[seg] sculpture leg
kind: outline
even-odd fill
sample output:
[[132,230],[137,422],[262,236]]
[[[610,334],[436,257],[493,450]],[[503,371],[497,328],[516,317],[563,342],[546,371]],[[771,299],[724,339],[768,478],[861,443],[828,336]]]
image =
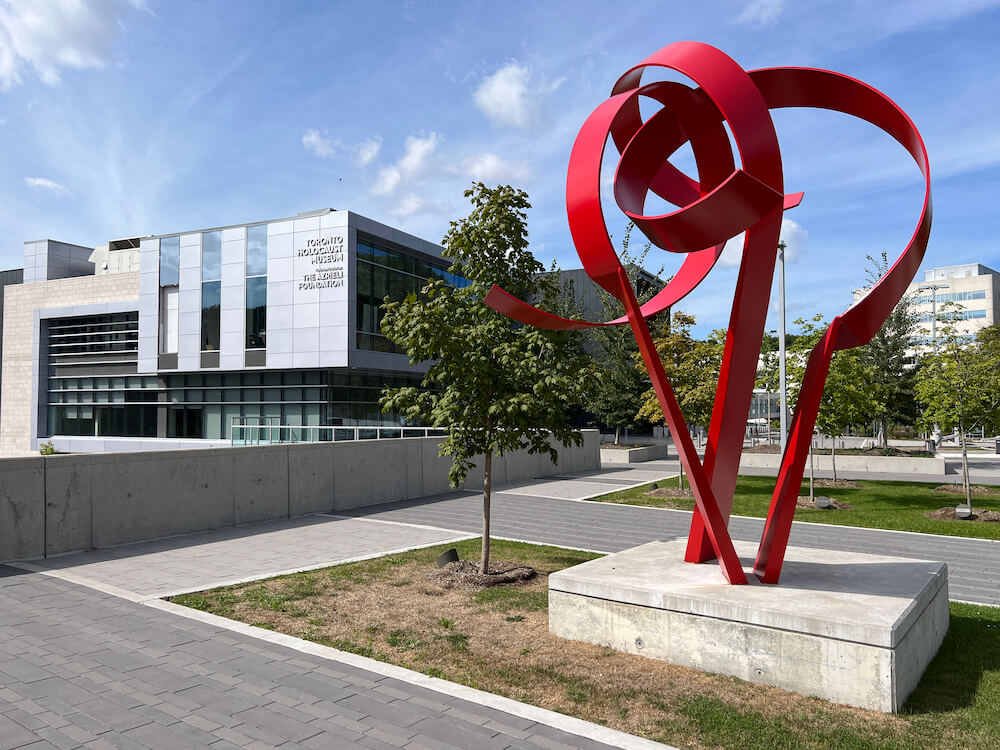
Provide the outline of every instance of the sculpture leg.
[[835,346],[836,335],[841,322],[838,316],[831,324],[810,355],[790,429],[789,436],[755,563],[754,572],[763,583],[778,583],[803,476],[805,462],[811,442],[816,419]]
[[721,513],[694,445],[687,431],[685,422],[660,360],[645,320],[640,314],[639,305],[624,270],[620,269],[619,277],[628,317],[667,423],[679,441],[677,448],[680,459],[689,476],[695,500],[697,513],[704,519],[706,534],[727,580],[732,584],[746,584],[747,580],[727,528],[725,519]]

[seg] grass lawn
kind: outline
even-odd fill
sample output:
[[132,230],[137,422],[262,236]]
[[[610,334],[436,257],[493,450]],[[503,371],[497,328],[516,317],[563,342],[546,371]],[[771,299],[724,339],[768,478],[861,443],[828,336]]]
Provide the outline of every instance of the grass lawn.
[[[950,633],[903,714],[889,715],[846,707],[768,687],[672,665],[593,645],[562,640],[547,633],[547,574],[597,556],[589,553],[518,543],[494,541],[494,558],[530,564],[540,572],[538,578],[522,585],[473,591],[441,589],[427,580],[444,546],[172,598],[175,602],[373,658],[561,712],[683,748],[730,748],[734,750],[837,749],[1000,748],[1000,609],[953,603]],[[477,558],[478,539],[456,544],[463,559]]]
[[[796,508],[795,520],[990,539],[1000,539],[1000,524],[957,520],[936,520],[925,517],[925,513],[964,502],[964,495],[935,492],[933,486],[925,483],[894,481],[859,481],[860,488],[817,487],[814,494],[832,497],[853,507],[849,510],[822,510],[807,508]],[[775,482],[773,477],[740,476],[737,486],[733,510],[736,515],[766,518]],[[689,510],[694,506],[693,499],[650,497],[651,484],[648,484],[593,498],[594,501],[620,503]],[[973,508],[988,510],[1000,510],[1000,488],[991,487],[992,493],[973,496]],[[677,487],[677,479],[658,482],[661,487]],[[800,494],[808,496],[808,481],[804,481]]]

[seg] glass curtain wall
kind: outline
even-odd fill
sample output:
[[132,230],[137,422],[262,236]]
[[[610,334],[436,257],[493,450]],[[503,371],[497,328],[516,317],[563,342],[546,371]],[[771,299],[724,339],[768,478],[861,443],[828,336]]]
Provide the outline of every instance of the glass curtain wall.
[[201,351],[218,351],[220,346],[221,308],[221,231],[202,232],[202,257],[201,261],[202,283],[201,339]]
[[247,226],[246,279],[246,349],[266,349],[266,302],[267,280],[267,225]]
[[159,254],[160,315],[159,338],[159,352],[164,353],[176,353],[178,349],[178,296],[179,268],[179,236],[161,238]]
[[381,333],[382,305],[383,299],[388,296],[391,301],[400,301],[412,292],[418,294],[429,279],[440,279],[455,287],[463,287],[468,283],[465,279],[447,271],[448,261],[434,260],[427,257],[410,254],[377,239],[359,232],[357,242],[357,349],[399,353],[399,349]]

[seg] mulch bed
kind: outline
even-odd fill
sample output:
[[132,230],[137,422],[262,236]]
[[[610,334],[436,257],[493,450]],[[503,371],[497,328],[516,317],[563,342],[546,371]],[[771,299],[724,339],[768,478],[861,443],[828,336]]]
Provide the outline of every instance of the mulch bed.
[[1000,522],[1000,511],[993,511],[973,508],[973,513],[971,517],[963,519],[957,518],[955,507],[944,507],[934,511],[923,514],[929,518],[936,520],[959,520],[989,522]]
[[[964,487],[960,484],[943,484],[934,488],[935,492],[964,495]],[[971,485],[970,489],[971,495],[986,495],[995,492],[988,487],[976,485]]]
[[489,573],[485,575],[479,573],[479,561],[461,560],[456,562],[452,562],[432,572],[428,577],[430,581],[446,589],[478,589],[507,584],[514,584],[533,579],[537,574],[533,567],[510,562],[490,562]]
[[657,498],[666,498],[693,499],[693,493],[689,488],[671,487],[663,487],[648,492],[647,495]]
[[[829,502],[829,506],[821,509],[824,510],[849,510],[854,507],[833,498],[828,498]],[[807,496],[799,496],[797,500],[797,507],[816,509],[815,503]]]

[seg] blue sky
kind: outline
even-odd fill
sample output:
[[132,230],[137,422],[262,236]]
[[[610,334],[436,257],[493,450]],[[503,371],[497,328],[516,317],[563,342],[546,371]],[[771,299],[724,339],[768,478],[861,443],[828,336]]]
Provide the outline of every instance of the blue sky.
[[[395,2],[345,3],[130,0],[0,0],[0,267],[19,267],[23,241],[48,237],[92,246],[119,237],[162,233],[283,216],[327,206],[352,210],[439,242],[450,222],[468,212],[462,192],[473,179],[519,185],[531,195],[530,228],[533,248],[542,262],[579,267],[566,224],[564,198],[566,162],[578,128],[624,70],[671,41],[693,39],[717,45],[747,69],[783,65],[829,68],[861,79],[884,91],[909,113],[928,143],[934,188],[935,222],[925,266],[977,261],[1000,269],[1000,96],[1000,3],[984,0],[851,2],[701,0],[697,2]],[[864,279],[865,254],[899,253],[917,222],[921,196],[920,174],[900,147],[872,127],[837,114],[808,111],[775,112],[788,191],[805,190],[804,204],[787,215],[789,317],[842,311]],[[729,257],[682,306],[696,315],[702,330],[726,325],[736,273]],[[656,251],[648,266],[676,268],[678,259]],[[619,237],[626,220],[609,207],[609,230]]]

